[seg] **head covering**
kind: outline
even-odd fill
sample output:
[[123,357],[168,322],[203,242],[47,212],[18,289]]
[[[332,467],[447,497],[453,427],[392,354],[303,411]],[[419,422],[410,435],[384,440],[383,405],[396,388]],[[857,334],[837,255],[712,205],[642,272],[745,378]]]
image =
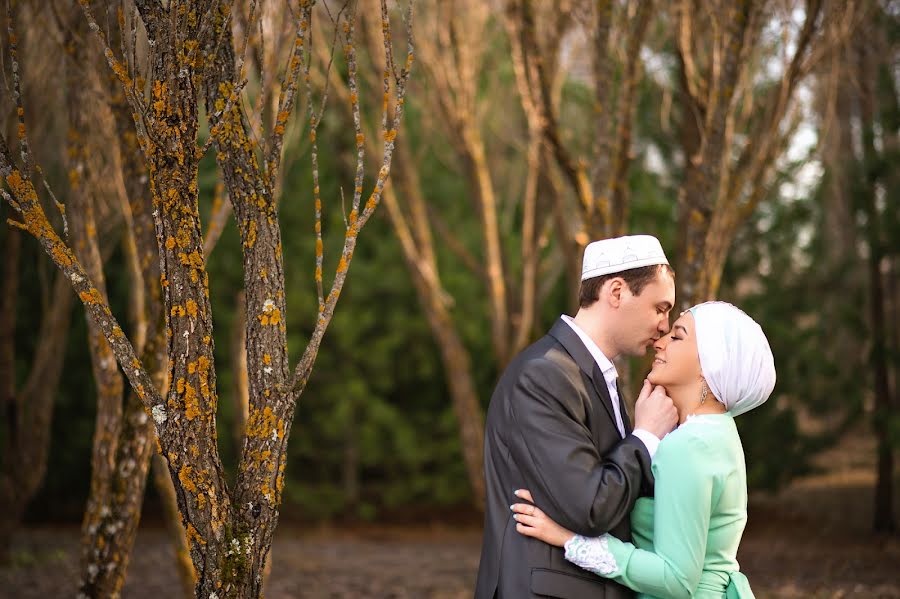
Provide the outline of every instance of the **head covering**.
[[763,330],[750,316],[731,304],[719,301],[701,303],[689,309],[695,320],[695,331],[702,373],[711,391],[734,417],[765,403],[773,390],[776,380],[773,354]]
[[583,258],[582,281],[596,277],[642,267],[669,263],[657,238],[649,235],[633,235],[601,240],[590,243],[585,249]]

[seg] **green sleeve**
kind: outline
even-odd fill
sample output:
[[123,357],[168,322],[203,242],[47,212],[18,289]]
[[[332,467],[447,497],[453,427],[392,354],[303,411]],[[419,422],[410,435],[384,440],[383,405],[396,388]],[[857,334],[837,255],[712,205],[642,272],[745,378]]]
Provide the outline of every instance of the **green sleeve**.
[[610,578],[639,592],[662,598],[689,598],[698,585],[702,571],[706,549],[710,517],[714,478],[713,456],[706,449],[704,442],[693,431],[682,429],[671,434],[663,441],[654,459],[653,468],[656,477],[655,492],[654,551],[645,551],[609,535],[592,539],[575,537],[566,544],[566,558],[597,574]]

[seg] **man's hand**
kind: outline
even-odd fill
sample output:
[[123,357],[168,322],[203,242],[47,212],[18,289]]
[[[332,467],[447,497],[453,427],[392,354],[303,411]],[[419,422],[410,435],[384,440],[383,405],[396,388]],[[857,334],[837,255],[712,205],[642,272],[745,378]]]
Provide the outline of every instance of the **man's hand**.
[[635,405],[635,428],[643,429],[655,435],[660,439],[673,430],[678,421],[678,414],[673,402],[662,386],[653,387],[646,379]]
[[576,534],[566,529],[551,519],[541,510],[533,505],[533,498],[528,490],[521,489],[516,491],[516,496],[531,503],[526,504],[518,503],[511,505],[510,509],[514,512],[513,517],[517,522],[516,529],[520,534],[532,537],[558,547],[563,547],[567,541]]

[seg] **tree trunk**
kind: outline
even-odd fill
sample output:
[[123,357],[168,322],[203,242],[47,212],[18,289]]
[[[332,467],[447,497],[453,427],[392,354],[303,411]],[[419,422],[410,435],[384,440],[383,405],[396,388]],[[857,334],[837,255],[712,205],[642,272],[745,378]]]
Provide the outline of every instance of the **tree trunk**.
[[[710,238],[724,161],[727,155],[725,144],[726,136],[726,121],[738,78],[743,44],[751,10],[751,0],[740,0],[729,5],[720,28],[724,28],[718,77],[710,82],[711,89],[707,105],[700,146],[696,153],[688,154],[689,148],[685,148],[686,171],[684,183],[678,196],[679,228],[683,236],[679,251],[677,272],[681,305],[685,307],[710,299],[717,292],[721,269],[709,261],[710,256],[719,256],[730,244],[730,239]],[[695,126],[690,120],[697,118],[694,111],[686,109],[683,116],[689,128]],[[692,136],[688,135],[684,139],[691,140]]]
[[873,424],[877,441],[877,475],[873,521],[873,527],[877,532],[892,533],[898,530],[893,505],[894,464],[890,425],[894,416],[892,408],[893,404],[888,376],[887,334],[885,312],[885,296],[882,269],[885,253],[882,237],[881,214],[876,201],[877,188],[884,183],[880,179],[886,167],[875,146],[874,128],[878,110],[878,82],[879,66],[870,41],[857,38],[859,66],[861,125],[864,178],[860,194],[860,202],[866,225],[869,312],[871,343],[870,359],[874,386],[874,401]]
[[[5,231],[2,278],[4,284],[0,302],[0,407],[2,418],[3,455],[10,456],[15,448],[14,438],[18,434],[16,424],[17,413],[15,351],[16,305],[19,281],[19,265],[21,249],[21,233],[10,228]],[[0,565],[8,565],[10,558],[10,541],[11,529],[18,519],[0,517]],[[0,479],[0,491],[7,491],[6,478],[6,460],[3,460],[3,475]],[[0,506],[6,508],[14,501],[0,494]]]
[[[4,136],[0,136],[0,173],[9,188],[5,198],[21,217],[11,223],[36,238],[76,291],[91,320],[102,333],[136,393],[152,416],[186,531],[192,563],[197,574],[196,596],[247,599],[261,597],[263,570],[277,522],[284,480],[286,446],[297,400],[305,389],[323,338],[334,313],[361,230],[375,212],[388,179],[412,62],[411,7],[406,15],[408,41],[405,64],[398,69],[393,60],[390,30],[385,25],[384,38],[389,61],[384,76],[385,103],[393,103],[393,114],[383,113],[382,158],[374,190],[362,206],[363,156],[359,153],[356,186],[339,262],[328,297],[321,294],[321,236],[317,236],[319,312],[311,338],[292,376],[288,379],[283,269],[279,225],[272,194],[272,180],[280,164],[284,125],[292,111],[294,97],[305,62],[314,3],[302,0],[296,16],[296,35],[278,105],[277,123],[266,149],[265,169],[258,165],[238,96],[241,73],[236,67],[230,35],[230,6],[208,2],[136,3],[149,40],[147,85],[135,85],[131,63],[118,60],[87,1],[80,5],[129,101],[148,170],[164,300],[168,388],[163,394],[119,324],[98,284],[47,219],[35,186],[36,167],[27,142],[14,34],[8,38],[24,168],[19,166]],[[216,142],[242,240],[248,309],[247,338],[251,406],[235,490],[228,491],[216,444],[216,382],[213,358],[212,319],[199,215],[198,166],[207,147],[198,147],[200,93],[210,81],[218,83],[208,95],[211,138]],[[350,81],[355,90],[354,12],[342,14]],[[360,104],[355,99],[352,108],[357,129],[360,121]],[[389,23],[387,4],[381,3],[382,23]],[[147,104],[142,95],[144,87],[151,92]],[[313,157],[318,152],[312,127]],[[315,188],[317,216],[321,205]],[[313,177],[319,177],[314,157]]]
[[56,275],[51,292],[52,301],[43,303],[49,307],[42,317],[37,335],[38,343],[26,383],[4,407],[4,447],[0,477],[0,554],[8,554],[13,534],[19,526],[26,507],[44,480],[51,439],[51,427],[55,395],[64,363],[58,349],[66,345],[69,332],[73,297],[67,278],[60,273]]
[[[388,187],[384,199],[389,217],[401,242],[404,258],[416,289],[418,299],[439,349],[460,431],[461,447],[474,499],[479,509],[483,509],[485,493],[483,471],[483,416],[472,374],[471,362],[469,354],[458,334],[456,326],[446,304],[448,300],[436,276],[435,265],[424,262],[419,256],[410,231],[406,226],[393,187]],[[401,166],[397,172],[402,173],[406,170]]]
[[188,545],[187,534],[182,522],[175,490],[169,471],[167,460],[161,455],[157,454],[152,456],[152,473],[153,481],[161,502],[163,517],[172,544],[173,554],[183,597],[187,599],[194,597],[194,590],[197,580]]

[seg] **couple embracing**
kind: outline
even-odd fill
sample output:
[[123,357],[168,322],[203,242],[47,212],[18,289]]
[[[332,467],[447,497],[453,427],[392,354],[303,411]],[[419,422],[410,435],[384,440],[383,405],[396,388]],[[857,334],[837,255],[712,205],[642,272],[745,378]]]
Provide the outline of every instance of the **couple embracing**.
[[[669,315],[675,304],[675,276],[656,237],[637,235],[593,242],[585,249],[578,313],[572,318],[563,314],[547,335],[515,357],[502,376],[489,404],[485,437],[486,516],[475,599],[547,597],[587,599],[641,597],[675,598],[688,597],[740,599],[753,598],[747,579],[740,573],[736,555],[747,518],[746,466],[734,418],[766,401],[775,385],[774,359],[760,325],[738,308],[720,301],[692,306],[669,327]],[[613,361],[618,355],[641,356],[652,346],[656,357],[635,404],[633,426],[626,410]]]

